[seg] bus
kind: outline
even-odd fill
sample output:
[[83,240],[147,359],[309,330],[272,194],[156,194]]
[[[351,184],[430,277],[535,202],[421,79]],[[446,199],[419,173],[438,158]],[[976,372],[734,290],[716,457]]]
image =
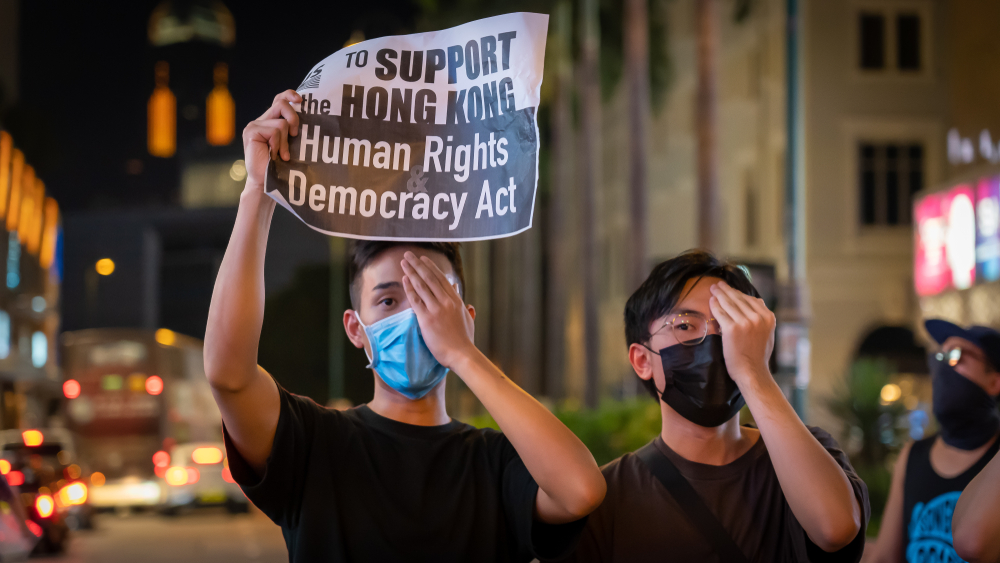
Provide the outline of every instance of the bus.
[[64,333],[61,342],[64,379],[65,411],[68,426],[76,435],[80,465],[92,474],[91,482],[104,484],[91,487],[91,503],[98,509],[128,509],[160,506],[165,498],[159,474],[166,470],[153,460],[157,452],[170,451],[175,445],[196,442],[221,442],[221,416],[204,373],[201,341],[169,330],[113,329],[87,329]]

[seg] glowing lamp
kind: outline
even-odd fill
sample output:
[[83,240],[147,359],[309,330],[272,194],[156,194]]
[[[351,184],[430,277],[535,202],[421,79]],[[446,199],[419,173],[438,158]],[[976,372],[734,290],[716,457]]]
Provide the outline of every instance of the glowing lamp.
[[146,379],[145,384],[145,388],[147,392],[151,395],[159,395],[163,390],[163,381],[160,377],[155,375],[151,375]]
[[6,210],[6,201],[10,188],[10,174],[13,146],[12,138],[6,131],[0,131],[0,203],[0,217],[2,217]]
[[[11,165],[11,179],[9,205],[4,209],[7,213],[6,222],[6,227],[8,231],[15,231],[17,228],[17,222],[19,218],[20,198],[24,164],[24,154],[18,149],[14,149],[12,154]],[[3,204],[7,204],[6,200],[1,200]]]
[[63,386],[63,390],[64,394],[67,399],[74,399],[80,396],[81,391],[81,387],[79,382],[73,379],[71,379],[64,382]]
[[74,482],[60,489],[59,494],[59,499],[64,506],[80,505],[85,503],[88,495],[88,493],[86,485],[80,482]]
[[45,199],[44,212],[44,226],[42,232],[41,246],[39,258],[40,264],[43,269],[47,269],[53,264],[59,231],[59,210],[58,203],[51,197]]
[[23,484],[25,480],[24,475],[21,471],[10,471],[6,476],[10,486],[19,486]]
[[47,494],[41,494],[36,498],[35,505],[36,510],[41,518],[47,518],[51,516],[54,510],[55,504],[53,498]]
[[181,486],[187,484],[189,475],[186,468],[178,466],[175,466],[168,469],[164,475],[165,480],[169,485],[176,486]]
[[102,258],[96,262],[95,267],[96,272],[103,276],[107,276],[112,274],[115,270],[115,265],[114,261],[109,258]]
[[204,465],[220,463],[223,459],[223,455],[220,449],[213,447],[202,447],[195,449],[192,453],[192,459],[195,463]]
[[9,473],[11,469],[11,465],[9,461],[4,459],[0,459],[0,474],[5,475]]
[[95,487],[99,487],[105,484],[106,479],[103,473],[98,472],[94,472],[90,477],[91,485]]
[[164,328],[159,328],[155,333],[155,340],[160,344],[166,346],[170,346],[174,344],[176,340],[176,333],[168,329]]

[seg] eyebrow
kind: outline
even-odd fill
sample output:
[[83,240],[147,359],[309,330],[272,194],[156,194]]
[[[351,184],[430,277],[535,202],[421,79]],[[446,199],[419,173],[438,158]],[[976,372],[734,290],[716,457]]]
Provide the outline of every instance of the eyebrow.
[[694,314],[703,315],[699,311],[688,309],[681,309],[677,310],[672,310],[666,314],[671,316],[681,314]]
[[394,281],[388,281],[390,282],[385,282],[378,284],[372,288],[372,291],[377,291],[385,289],[394,288],[401,288],[402,286],[400,282]]

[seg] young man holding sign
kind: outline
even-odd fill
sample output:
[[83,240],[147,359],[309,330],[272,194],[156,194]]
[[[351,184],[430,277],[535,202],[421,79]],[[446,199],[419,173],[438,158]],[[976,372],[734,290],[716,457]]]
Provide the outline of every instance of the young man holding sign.
[[[365,349],[376,377],[373,402],[344,412],[329,410],[280,388],[256,360],[264,306],[263,268],[268,230],[275,203],[262,189],[268,160],[289,160],[288,135],[299,135],[299,117],[290,104],[302,102],[300,94],[288,90],[275,98],[272,107],[243,131],[248,175],[231,240],[216,281],[205,337],[205,369],[222,413],[231,472],[250,500],[282,528],[291,561],[524,561],[559,557],[572,548],[588,514],[600,504],[606,491],[603,477],[588,449],[544,407],[510,381],[473,345],[475,310],[462,302],[462,267],[457,245],[439,243],[359,242],[355,249],[351,283],[352,309],[344,314],[344,327],[354,345]],[[479,430],[451,419],[444,408],[444,374],[452,369],[479,398],[503,431]]]

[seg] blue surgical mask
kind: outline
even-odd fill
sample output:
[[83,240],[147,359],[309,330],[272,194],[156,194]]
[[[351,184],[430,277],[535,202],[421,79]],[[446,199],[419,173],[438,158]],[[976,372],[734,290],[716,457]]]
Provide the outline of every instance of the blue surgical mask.
[[399,393],[411,399],[418,399],[423,397],[447,375],[448,369],[440,364],[427,347],[423,339],[415,312],[411,308],[381,320],[369,326],[365,326],[356,312],[355,313],[368,338],[371,349],[369,368],[374,369],[384,382]]

